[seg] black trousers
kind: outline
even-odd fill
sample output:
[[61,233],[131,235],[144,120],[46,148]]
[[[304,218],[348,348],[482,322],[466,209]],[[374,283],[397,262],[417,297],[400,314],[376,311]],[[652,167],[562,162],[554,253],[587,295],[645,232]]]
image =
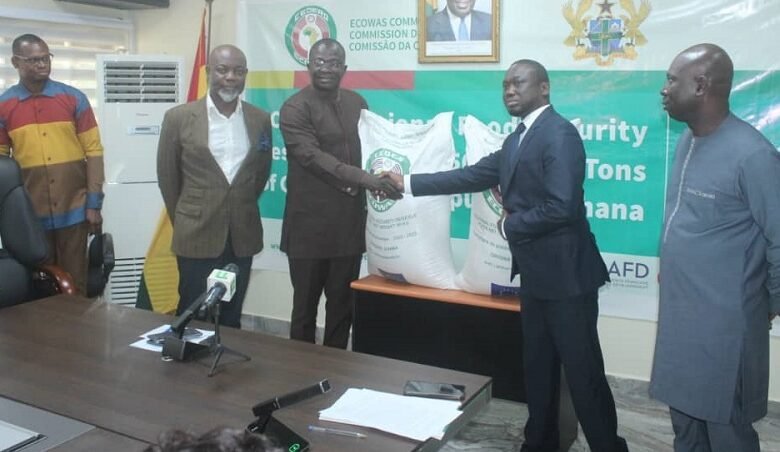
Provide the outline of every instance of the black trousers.
[[558,416],[560,385],[560,370],[562,365],[568,382],[575,411],[590,448],[594,452],[620,452],[628,450],[625,440],[617,435],[617,418],[614,400],[604,373],[604,364],[597,331],[598,305],[598,294],[596,291],[568,299],[551,300],[522,297],[523,359],[529,418],[525,427],[525,442],[521,450],[529,452],[546,451],[557,451],[559,446]]
[[349,284],[358,278],[362,259],[362,255],[335,258],[314,259],[288,258],[291,282],[294,290],[291,320],[290,338],[311,343],[315,343],[315,337],[317,310],[321,294],[325,292],[326,302],[326,318],[323,345],[345,349],[347,347],[354,309],[354,293]]
[[179,273],[179,301],[176,314],[180,315],[188,307],[202,294],[206,291],[208,275],[215,269],[220,269],[230,263],[235,263],[239,269],[236,282],[236,292],[230,302],[220,302],[220,324],[231,327],[241,328],[240,320],[243,304],[247,289],[251,270],[252,257],[236,257],[228,240],[226,247],[222,254],[215,258],[190,258],[177,256],[177,261]]

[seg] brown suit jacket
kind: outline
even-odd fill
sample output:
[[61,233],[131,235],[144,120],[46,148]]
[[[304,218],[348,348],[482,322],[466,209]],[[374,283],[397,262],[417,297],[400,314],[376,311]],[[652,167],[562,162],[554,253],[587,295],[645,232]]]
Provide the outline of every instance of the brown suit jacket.
[[175,107],[167,111],[164,118],[158,147],[157,166],[158,182],[164,202],[173,226],[172,251],[179,256],[193,258],[216,258],[224,251],[229,232],[234,253],[239,257],[251,256],[261,251],[263,246],[263,234],[258,201],[268,179],[271,163],[271,117],[265,112],[247,103],[241,102],[251,148],[231,185],[208,148],[208,123],[206,98]]

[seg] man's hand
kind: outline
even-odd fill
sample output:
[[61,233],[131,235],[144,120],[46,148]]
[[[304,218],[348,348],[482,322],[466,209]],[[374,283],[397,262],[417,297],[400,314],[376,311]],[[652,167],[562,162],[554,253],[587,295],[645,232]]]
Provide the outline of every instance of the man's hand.
[[502,209],[502,213],[501,217],[497,220],[497,228],[500,236],[505,240],[507,240],[504,229],[504,223],[508,215],[508,212],[504,209]]
[[100,209],[96,209],[86,208],[86,220],[89,226],[89,231],[92,233],[100,233],[103,221]]
[[404,179],[403,175],[391,172],[385,172],[380,174],[380,177],[387,178],[393,181],[393,182],[402,194],[405,190],[404,183]]
[[384,176],[385,172],[382,176],[378,176],[366,173],[361,183],[363,187],[369,190],[376,196],[388,197],[395,200],[400,199],[403,197],[402,193],[392,179]]

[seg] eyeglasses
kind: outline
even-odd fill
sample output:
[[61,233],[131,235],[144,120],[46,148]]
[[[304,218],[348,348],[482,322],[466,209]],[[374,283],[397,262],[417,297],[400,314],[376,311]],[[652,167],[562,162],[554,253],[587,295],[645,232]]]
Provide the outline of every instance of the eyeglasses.
[[34,65],[42,64],[47,65],[51,64],[52,59],[55,58],[53,54],[49,53],[49,54],[43,56],[37,57],[27,57],[19,55],[14,54],[13,56],[18,59],[27,64]]
[[337,70],[341,69],[346,66],[343,62],[334,59],[330,60],[325,60],[321,58],[316,58],[311,61],[314,67],[318,69],[327,68]]
[[248,69],[242,66],[234,67],[230,67],[222,65],[217,65],[219,66],[214,67],[214,71],[218,74],[224,76],[231,72],[235,75],[239,77],[243,77],[248,73]]

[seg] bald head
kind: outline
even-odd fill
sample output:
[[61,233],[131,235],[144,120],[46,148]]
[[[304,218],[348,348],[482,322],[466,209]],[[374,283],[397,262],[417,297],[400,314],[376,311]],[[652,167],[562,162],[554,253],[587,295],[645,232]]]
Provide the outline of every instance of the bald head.
[[697,136],[701,136],[716,128],[729,112],[729,99],[733,78],[733,64],[727,53],[715,44],[697,44],[682,51],[672,62],[667,72],[666,81],[661,91],[664,108],[672,118],[687,124]]
[[684,50],[676,57],[675,62],[679,62],[682,68],[689,70],[691,75],[695,78],[701,77],[706,85],[709,94],[720,99],[727,100],[730,94],[733,78],[733,64],[731,59],[724,49],[714,44],[705,43],[695,45]]
[[216,47],[210,52],[208,60],[208,66],[216,65],[218,60],[231,59],[238,59],[242,61],[246,67],[246,58],[244,53],[237,46],[226,44],[224,45],[220,45]]

